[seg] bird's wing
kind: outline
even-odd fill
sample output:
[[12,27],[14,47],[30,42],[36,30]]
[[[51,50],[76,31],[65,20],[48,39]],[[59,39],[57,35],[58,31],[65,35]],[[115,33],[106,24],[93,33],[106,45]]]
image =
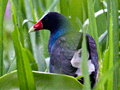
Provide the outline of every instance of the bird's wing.
[[[76,51],[77,48],[78,50],[78,47],[81,48],[80,40],[82,43],[82,33],[68,33],[70,34],[65,34],[58,38],[55,42],[51,50],[50,57],[50,72],[55,73],[67,74],[68,75],[75,76],[76,74],[76,72],[78,68],[75,67],[71,65],[71,61]],[[98,56],[97,51],[96,44],[93,38],[88,34],[86,34],[87,47],[90,55],[90,59],[95,68],[95,76],[96,78],[98,67]]]
[[71,64],[71,62],[70,62],[73,57],[74,54],[78,46],[79,41],[82,35],[83,34],[76,32],[78,33],[68,33],[63,35],[57,39],[52,47],[50,55],[50,72],[55,73],[59,73],[73,76],[77,75],[75,73],[77,69],[78,68],[73,67]]

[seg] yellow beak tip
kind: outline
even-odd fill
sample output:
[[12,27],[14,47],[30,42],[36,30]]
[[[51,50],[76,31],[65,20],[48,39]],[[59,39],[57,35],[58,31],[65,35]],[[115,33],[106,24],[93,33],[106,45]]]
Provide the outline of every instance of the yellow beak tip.
[[33,26],[29,29],[28,33],[35,31],[35,28]]

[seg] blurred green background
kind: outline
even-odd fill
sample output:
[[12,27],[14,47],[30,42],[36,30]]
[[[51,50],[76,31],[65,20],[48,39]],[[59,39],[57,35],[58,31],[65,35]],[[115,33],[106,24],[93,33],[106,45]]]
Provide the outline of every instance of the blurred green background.
[[[21,71],[20,73],[19,71],[23,70],[28,74],[27,69],[32,68],[32,70],[39,71],[44,71],[42,72],[48,71],[49,65],[49,56],[48,51],[47,49],[49,36],[50,32],[47,30],[43,30],[35,32],[29,33],[28,32],[29,29],[45,14],[51,11],[59,12],[60,13],[66,16],[71,22],[75,28],[75,30],[80,31],[81,31],[83,28],[85,32],[90,34],[91,35],[92,35],[96,42],[98,51],[99,59],[99,79],[97,84],[95,88],[97,90],[119,90],[120,86],[120,73],[119,66],[120,62],[119,57],[119,28],[120,20],[119,16],[120,10],[119,12],[120,6],[120,0],[1,0],[0,3],[0,10],[2,13],[0,16],[0,70],[0,76],[15,70],[17,69],[18,71],[20,75]],[[29,61],[31,66],[32,67],[27,67],[23,65],[29,65]],[[23,62],[28,58],[28,62]],[[25,67],[22,69],[20,65],[21,65]],[[33,77],[31,73],[31,75],[31,80]],[[21,61],[22,64],[20,64],[20,59]],[[85,86],[84,89],[86,88]]]

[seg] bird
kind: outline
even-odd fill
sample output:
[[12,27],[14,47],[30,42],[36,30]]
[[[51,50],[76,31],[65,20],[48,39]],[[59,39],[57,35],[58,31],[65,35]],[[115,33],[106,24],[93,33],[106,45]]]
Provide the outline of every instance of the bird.
[[[50,12],[46,14],[37,22],[37,23],[30,28],[28,32],[31,32],[46,29],[50,31],[50,35],[48,45],[48,51],[50,56],[49,71],[51,73],[63,74],[68,75],[75,77],[82,75],[81,69],[82,53],[82,49],[83,33],[78,31],[74,29],[73,25],[71,23],[68,18],[67,18],[63,15],[57,12]],[[86,39],[87,49],[88,69],[90,79],[91,87],[92,89],[95,85],[98,73],[98,55],[97,50],[96,43],[92,36],[86,33],[85,35]],[[84,79],[83,77],[77,80],[79,81],[79,82],[83,84],[84,84]]]

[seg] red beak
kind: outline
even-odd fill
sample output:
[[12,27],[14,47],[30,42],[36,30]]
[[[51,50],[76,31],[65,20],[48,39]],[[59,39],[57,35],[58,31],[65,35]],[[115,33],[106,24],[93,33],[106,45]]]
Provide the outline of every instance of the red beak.
[[41,20],[40,20],[33,26],[35,29],[35,31],[43,29],[43,26]]
[[28,32],[38,31],[39,30],[43,29],[43,25],[41,21],[40,19],[33,27],[32,26]]

